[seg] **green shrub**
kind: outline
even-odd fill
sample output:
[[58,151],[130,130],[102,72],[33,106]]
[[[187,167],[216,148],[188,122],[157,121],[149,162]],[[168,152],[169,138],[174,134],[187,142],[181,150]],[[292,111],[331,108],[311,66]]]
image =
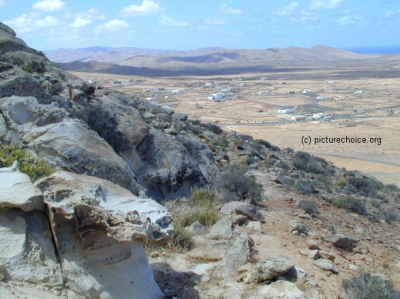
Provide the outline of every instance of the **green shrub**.
[[194,248],[195,247],[195,243],[193,239],[192,234],[183,227],[178,225],[177,226],[174,222],[175,227],[173,231],[169,233],[169,239],[166,244],[170,249],[174,250],[190,250]]
[[295,184],[294,186],[295,190],[299,191],[302,194],[309,194],[318,193],[318,191],[317,189],[319,186],[318,182],[309,180],[298,180]]
[[41,160],[37,160],[30,154],[26,151],[20,148],[14,146],[2,145],[0,148],[0,167],[10,167],[14,161],[18,161],[20,171],[26,174],[30,177],[32,181],[36,181],[38,179],[49,175],[55,172],[55,169],[49,166],[45,161]]
[[214,224],[221,219],[221,214],[214,207],[219,203],[216,201],[216,197],[215,193],[208,189],[196,189],[188,200],[186,212],[180,213],[174,217],[174,225],[178,227],[185,227],[190,225],[197,221],[206,226],[210,226]]
[[399,187],[395,184],[388,184],[385,186],[388,190],[395,191],[399,191]]
[[216,197],[214,192],[209,189],[195,189],[192,193],[191,197],[189,198],[188,202],[190,206],[215,206],[216,202]]
[[190,225],[197,221],[206,226],[211,226],[217,222],[221,217],[220,212],[216,211],[214,207],[206,206],[196,206],[188,212],[181,216],[177,216],[174,221],[174,224],[179,222],[179,226],[185,227]]
[[338,208],[346,209],[347,211],[355,213],[362,215],[367,215],[367,211],[366,206],[364,201],[355,197],[348,196],[344,196],[337,199],[332,202],[332,204]]
[[384,220],[386,223],[390,224],[393,222],[399,221],[400,217],[398,212],[395,210],[388,208],[384,208],[380,210],[379,214],[380,218]]
[[245,174],[249,171],[248,165],[242,164],[232,164],[226,168],[226,169],[218,179],[216,183],[217,190],[222,194],[222,201],[225,202],[235,200],[244,200],[248,199],[253,200],[259,200],[261,196],[261,190],[256,181],[254,176]]
[[348,180],[348,184],[349,184],[355,188],[359,193],[365,196],[370,197],[376,196],[377,192],[377,190],[380,190],[384,188],[384,184],[374,178],[372,178],[364,176],[353,176],[355,177],[350,177]]
[[33,61],[31,61],[27,63],[23,65],[22,64],[22,69],[26,71],[27,72],[32,73],[36,72],[37,73],[42,73],[46,72],[46,68],[43,62]]
[[392,282],[381,277],[382,276],[374,275],[364,271],[361,271],[354,276],[354,277],[347,279],[342,282],[342,286],[348,298],[355,299],[396,299],[400,298],[400,291],[395,290]]
[[311,215],[315,215],[319,213],[318,208],[315,202],[310,200],[302,200],[298,205],[299,208],[303,210],[307,213]]

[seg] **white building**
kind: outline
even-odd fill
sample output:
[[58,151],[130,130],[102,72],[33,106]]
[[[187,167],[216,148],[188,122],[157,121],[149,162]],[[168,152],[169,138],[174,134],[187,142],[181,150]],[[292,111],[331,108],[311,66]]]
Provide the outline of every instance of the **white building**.
[[259,94],[269,94],[272,92],[270,91],[260,91]]
[[285,114],[293,113],[296,111],[293,109],[280,109],[279,108],[278,113]]
[[172,90],[172,93],[177,94],[183,93],[187,91],[184,89],[180,89],[178,90]]
[[305,116],[297,115],[295,116],[291,116],[291,120],[295,121],[299,121],[306,120],[306,117]]
[[324,113],[315,113],[317,114],[313,114],[311,118],[314,119],[318,119],[325,118],[331,115]]
[[314,92],[310,89],[303,89],[302,93],[305,94],[313,94]]
[[209,96],[208,97],[209,100],[217,101],[221,101],[222,99],[226,98],[226,94],[224,93],[215,93],[217,94],[212,94]]

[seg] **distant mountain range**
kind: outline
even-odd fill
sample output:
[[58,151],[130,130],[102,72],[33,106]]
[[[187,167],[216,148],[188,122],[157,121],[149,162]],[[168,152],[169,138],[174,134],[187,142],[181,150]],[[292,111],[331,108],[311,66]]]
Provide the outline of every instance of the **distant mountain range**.
[[[129,48],[95,47],[76,49],[61,49],[43,52],[49,59],[57,63],[66,70],[75,71],[96,72],[122,74],[141,74],[145,76],[150,74],[165,75],[173,74],[179,71],[183,74],[216,74],[239,73],[243,70],[265,71],[274,68],[320,66],[346,64],[352,61],[381,59],[386,60],[390,58],[387,54],[362,54],[326,46],[320,45],[310,48],[291,47],[283,48],[255,49],[232,49],[213,47],[183,51],[141,48]],[[397,60],[400,54],[394,54]]]

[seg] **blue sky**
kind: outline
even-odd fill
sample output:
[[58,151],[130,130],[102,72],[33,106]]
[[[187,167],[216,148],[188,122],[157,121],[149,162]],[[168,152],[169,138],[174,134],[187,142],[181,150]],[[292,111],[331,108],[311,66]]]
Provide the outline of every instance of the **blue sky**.
[[295,1],[215,0],[190,1],[174,0],[121,0],[117,1],[87,0],[76,1],[60,0],[0,0],[0,20],[13,28],[30,46],[39,50],[53,50],[59,48],[75,48],[95,46],[132,47],[185,50],[213,46],[230,48],[247,49],[296,46],[308,48],[317,45],[325,45],[339,48],[389,45],[400,45],[400,0],[299,0]]

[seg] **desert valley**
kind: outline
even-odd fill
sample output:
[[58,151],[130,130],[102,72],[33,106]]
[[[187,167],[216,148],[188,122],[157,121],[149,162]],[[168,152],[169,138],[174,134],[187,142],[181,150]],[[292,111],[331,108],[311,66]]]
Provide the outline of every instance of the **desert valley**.
[[[170,107],[176,111],[188,114],[190,119],[213,123],[226,130],[232,130],[258,138],[267,140],[280,147],[310,152],[349,170],[358,170],[371,175],[386,183],[400,184],[400,140],[398,134],[400,127],[400,59],[398,55],[385,55],[379,58],[368,57],[357,60],[351,59],[346,64],[344,60],[300,60],[301,50],[293,61],[286,60],[268,61],[264,63],[274,66],[267,72],[247,72],[245,66],[242,74],[203,76],[183,76],[153,77],[85,72],[71,72],[84,80],[95,81],[99,84],[112,89],[137,95],[144,100],[164,106]],[[359,142],[335,143],[322,142],[315,143],[315,138],[346,138],[368,138],[368,143]],[[307,137],[312,139],[311,144],[306,144],[301,140]],[[370,138],[379,138],[381,142],[375,142]],[[211,64],[205,64],[205,68],[212,68]]]

